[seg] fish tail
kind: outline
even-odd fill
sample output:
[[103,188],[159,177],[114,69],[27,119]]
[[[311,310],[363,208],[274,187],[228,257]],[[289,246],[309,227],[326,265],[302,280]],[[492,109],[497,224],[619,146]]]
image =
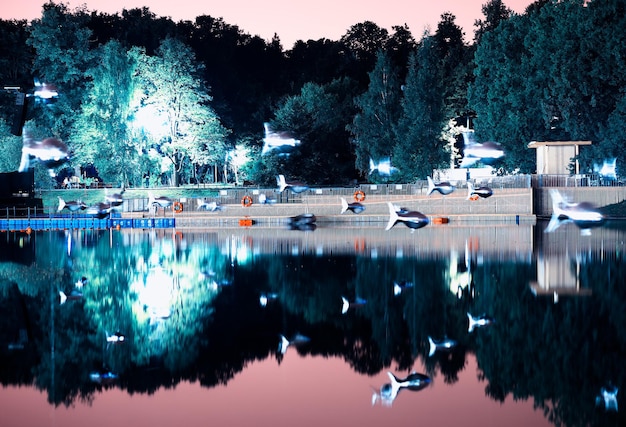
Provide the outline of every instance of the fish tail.
[[474,330],[476,323],[470,313],[467,313],[468,319],[469,321],[468,332],[472,333],[471,332]]
[[342,208],[341,213],[342,214],[348,210],[348,204],[346,200],[342,196],[341,200],[342,204]]
[[65,303],[67,299],[67,295],[62,291],[59,292],[60,300],[60,304],[64,304]]
[[472,183],[468,181],[467,183],[468,191],[467,197],[466,200],[469,200],[471,197],[474,191],[474,187]]
[[342,314],[345,314],[348,310],[350,305],[348,300],[344,297],[342,297]]
[[58,208],[57,207],[57,212],[59,212],[63,210],[65,208],[66,204],[64,200],[60,197],[58,197],[59,201]]
[[430,176],[427,177],[428,184],[428,188],[427,195],[429,195],[434,191],[435,187],[435,186],[434,182]]
[[370,156],[369,162],[369,166],[370,170],[369,174],[372,174],[377,168],[377,167],[374,162],[372,158]]
[[390,230],[395,224],[398,220],[398,215],[392,203],[391,202],[387,202],[389,209],[390,218],[386,227],[385,230]]
[[428,339],[429,343],[429,354],[427,355],[432,356],[436,351],[436,345],[435,343],[429,335]]
[[394,386],[398,385],[400,381],[398,379],[392,372],[388,371],[387,373],[392,385],[393,386]]
[[553,212],[549,223],[545,231],[548,233],[554,231],[560,225],[559,218],[562,213],[560,206],[564,201],[562,196],[559,191],[555,189],[551,189],[550,193],[552,200],[552,204]]
[[281,193],[285,190],[287,186],[286,181],[284,175],[280,174],[277,178],[277,183],[279,188],[279,192],[281,192]]

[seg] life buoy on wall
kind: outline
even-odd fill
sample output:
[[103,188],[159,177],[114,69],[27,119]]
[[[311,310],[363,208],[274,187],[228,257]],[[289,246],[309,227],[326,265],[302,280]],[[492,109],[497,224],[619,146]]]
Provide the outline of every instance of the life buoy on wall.
[[247,195],[243,197],[241,201],[242,205],[242,206],[246,207],[250,207],[251,206],[253,202],[251,197]]
[[354,192],[354,198],[357,202],[361,202],[366,199],[364,198],[366,197],[364,192],[360,190],[358,190]]
[[173,205],[173,211],[176,213],[180,213],[183,211],[183,207],[182,203],[178,202],[174,202]]

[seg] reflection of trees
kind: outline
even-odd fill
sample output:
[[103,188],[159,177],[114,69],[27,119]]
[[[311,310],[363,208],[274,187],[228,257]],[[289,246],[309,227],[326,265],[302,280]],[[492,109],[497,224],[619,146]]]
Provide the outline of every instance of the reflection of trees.
[[[624,385],[622,365],[626,341],[624,304],[626,292],[621,282],[626,275],[623,255],[598,257],[591,253],[582,258],[580,276],[581,285],[592,289],[591,297],[561,297],[559,303],[533,296],[527,287],[535,273],[533,264],[484,260],[471,268],[476,297],[460,299],[450,289],[449,267],[455,260],[349,256],[257,255],[233,264],[217,242],[200,237],[116,232],[76,232],[69,255],[65,233],[35,234],[37,254],[30,268],[14,263],[1,264],[0,337],[0,378],[3,384],[33,384],[48,391],[51,403],[68,405],[79,399],[89,401],[100,385],[89,382],[89,373],[103,367],[121,375],[117,385],[131,392],[152,392],[184,380],[198,381],[207,388],[226,383],[253,361],[276,357],[279,334],[292,336],[298,332],[311,338],[310,343],[288,350],[302,354],[342,357],[358,372],[372,375],[392,366],[397,371],[410,371],[418,357],[423,358],[428,375],[453,384],[464,367],[466,351],[475,351],[487,395],[496,400],[532,398],[556,425],[600,425],[607,415],[594,404],[601,387],[609,384]],[[89,277],[83,299],[59,305],[58,290],[69,290],[78,277]],[[468,334],[466,312],[495,316],[497,324]],[[457,348],[428,357],[428,336],[457,340]],[[368,302],[341,315],[341,296],[353,301],[359,296]],[[121,345],[106,344],[106,333],[123,332],[128,341]],[[21,330],[28,330],[25,349],[8,351],[5,343],[19,343]],[[409,281],[415,285],[394,296],[393,281]],[[259,303],[259,294],[267,292],[278,295],[263,308]],[[7,278],[16,272],[29,274],[24,281],[16,284]],[[170,315],[164,319],[154,315],[154,307]]]

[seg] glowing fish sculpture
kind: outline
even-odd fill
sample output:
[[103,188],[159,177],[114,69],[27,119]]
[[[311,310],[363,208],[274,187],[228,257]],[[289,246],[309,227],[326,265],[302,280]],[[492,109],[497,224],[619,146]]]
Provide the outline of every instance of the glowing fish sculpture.
[[609,181],[613,181],[617,180],[616,165],[616,158],[614,158],[609,160],[605,160],[602,165],[594,165],[594,171],[603,179]]
[[277,350],[279,354],[283,355],[287,352],[288,347],[293,345],[296,346],[302,345],[310,342],[310,338],[301,334],[295,334],[291,339],[287,339],[284,335],[280,335],[279,345]]
[[23,141],[21,161],[18,170],[20,172],[26,172],[31,166],[31,160],[37,161],[43,164],[48,170],[51,177],[57,176],[53,169],[66,163],[70,157],[70,153],[67,145],[57,138],[52,137],[41,140],[34,140],[26,130],[23,135]]
[[568,222],[572,222],[580,228],[583,234],[590,234],[590,228],[600,226],[604,223],[605,219],[603,215],[589,202],[572,203],[565,200],[558,190],[551,188],[550,193],[552,199],[553,211],[550,221],[545,231],[547,233],[553,232],[562,224]]
[[378,172],[379,175],[387,177],[398,171],[398,168],[391,166],[391,162],[389,157],[380,160],[377,164],[371,157],[369,163],[369,169],[370,169],[369,173],[370,175],[375,172]]
[[48,101],[55,98],[59,95],[57,87],[53,84],[47,83],[43,83],[36,79],[35,80],[35,89],[33,94],[36,98],[41,100]]
[[348,210],[356,214],[360,214],[361,213],[365,210],[365,206],[359,202],[356,202],[348,203],[345,198],[341,197],[342,208],[340,213],[342,214],[348,211]]
[[413,230],[418,229],[424,227],[430,223],[429,218],[421,213],[416,211],[408,211],[404,209],[397,210],[395,206],[392,203],[388,202],[390,217],[387,225],[385,230],[390,230],[396,223],[401,222]]
[[197,209],[199,210],[203,210],[211,212],[219,211],[222,210],[222,206],[218,203],[216,201],[210,202],[201,199],[197,199]]
[[505,153],[503,148],[499,143],[490,141],[482,143],[476,142],[473,131],[463,132],[464,144],[463,157],[459,165],[462,168],[468,168],[473,166],[478,162],[489,165],[493,165],[499,160],[504,157]]
[[436,191],[442,195],[446,195],[451,194],[455,190],[455,186],[454,186],[449,182],[445,182],[435,183],[431,177],[427,177],[428,184],[428,188],[427,195],[429,195]]
[[288,155],[296,146],[300,145],[301,141],[295,138],[290,132],[284,131],[276,131],[272,129],[269,123],[264,123],[265,136],[263,139],[264,144],[262,150],[261,155],[265,155],[271,152],[275,152],[280,155]]
[[358,297],[353,301],[349,301],[347,298],[342,296],[342,314],[346,314],[351,307],[361,307],[365,305],[367,301],[365,299]]
[[379,399],[382,405],[390,407],[397,397],[401,390],[419,391],[431,384],[431,378],[426,375],[414,372],[407,376],[406,378],[400,379],[390,372],[388,372],[388,375],[390,382],[383,385],[379,391],[375,391],[372,397],[372,405],[375,405]]
[[309,186],[303,183],[295,181],[287,181],[284,176],[281,174],[277,176],[277,184],[279,188],[280,193],[284,192],[285,190],[289,190],[297,194],[309,190]]
[[83,202],[79,200],[73,201],[66,201],[62,198],[58,196],[59,204],[58,202],[57,212],[61,212],[62,210],[67,208],[70,212],[76,212],[80,210],[85,210],[88,206]]
[[486,186],[481,186],[476,189],[470,181],[467,184],[468,189],[467,200],[476,200],[479,198],[487,198],[493,196],[493,190]]
[[153,193],[149,193],[149,197],[148,206],[153,206],[155,205],[159,207],[164,209],[169,207],[173,205],[173,200],[168,197],[164,196],[155,197]]

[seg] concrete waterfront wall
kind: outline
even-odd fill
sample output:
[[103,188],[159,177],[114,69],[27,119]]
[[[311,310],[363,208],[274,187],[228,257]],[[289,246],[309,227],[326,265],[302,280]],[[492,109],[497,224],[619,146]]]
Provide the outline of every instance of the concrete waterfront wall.
[[535,215],[539,217],[548,216],[552,215],[552,202],[550,194],[550,189],[556,189],[563,195],[565,199],[571,202],[587,202],[599,207],[616,204],[626,200],[626,187],[616,186],[614,187],[566,187],[545,187],[533,189],[533,198],[534,202],[533,211]]

